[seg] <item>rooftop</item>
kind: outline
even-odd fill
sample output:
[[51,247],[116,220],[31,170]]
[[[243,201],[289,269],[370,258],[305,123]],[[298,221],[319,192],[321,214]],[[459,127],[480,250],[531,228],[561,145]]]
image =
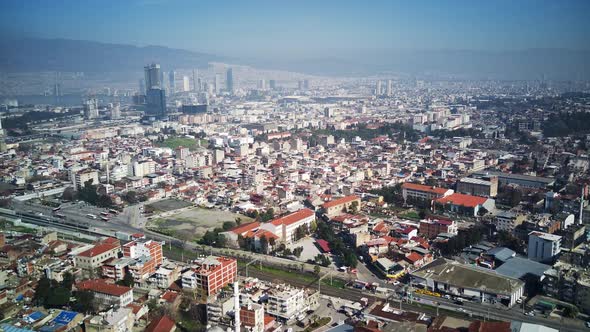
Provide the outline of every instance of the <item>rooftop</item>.
[[448,196],[437,199],[436,202],[442,204],[451,204],[463,206],[468,207],[475,207],[484,204],[488,198],[477,196],[468,195],[457,193],[455,193]]
[[467,265],[463,265],[457,262],[440,258],[412,273],[413,276],[425,279],[429,279],[463,288],[474,289],[506,295],[510,295],[519,288],[524,287],[524,282],[520,280],[500,275],[492,271]]
[[323,204],[322,207],[325,209],[343,204],[357,200],[361,200],[358,196],[354,195],[350,195],[348,196],[347,196],[330,201]]

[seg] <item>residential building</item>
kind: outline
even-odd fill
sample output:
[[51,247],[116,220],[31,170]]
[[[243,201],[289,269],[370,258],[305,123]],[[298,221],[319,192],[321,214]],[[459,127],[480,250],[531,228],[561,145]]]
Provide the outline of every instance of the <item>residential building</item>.
[[196,263],[197,265],[182,274],[182,288],[196,289],[201,291],[203,296],[207,297],[215,294],[224,287],[236,280],[237,276],[237,262],[234,258],[210,256]]
[[456,221],[451,220],[426,219],[428,220],[420,220],[419,231],[420,235],[429,239],[436,238],[439,234],[444,233],[451,234],[455,235],[458,234],[458,227]]
[[269,289],[268,294],[268,300],[266,304],[266,312],[270,315],[285,322],[293,321],[297,316],[311,309],[315,309],[319,304],[319,292],[314,290],[306,290],[283,284],[281,284],[274,288]]
[[561,243],[562,237],[557,235],[536,231],[534,231],[529,233],[527,254],[529,259],[536,261],[543,262],[549,262],[553,260],[561,251]]
[[248,331],[253,332],[264,332],[264,306],[260,304],[254,303],[249,303],[245,306],[242,306],[240,310],[240,321],[243,327],[245,327]]
[[493,211],[495,208],[495,201],[492,199],[484,197],[468,195],[457,193],[456,193],[434,200],[434,209],[440,208],[440,209],[460,215],[472,216],[477,216],[482,209],[489,211]]
[[516,227],[522,224],[526,219],[526,215],[510,210],[502,210],[496,215],[495,219],[496,231],[503,231],[507,232],[512,233]]
[[153,259],[156,266],[161,265],[163,260],[162,243],[157,241],[151,240],[146,240],[142,239],[129,242],[122,246],[122,250],[125,257],[136,258],[143,256],[149,257]]
[[101,307],[108,307],[112,305],[118,307],[125,307],[133,301],[133,290],[132,288],[109,283],[102,279],[91,279],[82,281],[76,284],[77,290],[89,291],[94,293],[94,297]]

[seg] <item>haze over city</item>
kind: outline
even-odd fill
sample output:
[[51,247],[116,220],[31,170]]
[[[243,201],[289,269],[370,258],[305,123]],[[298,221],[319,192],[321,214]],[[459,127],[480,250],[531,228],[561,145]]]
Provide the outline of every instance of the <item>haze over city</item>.
[[589,1],[264,1],[189,1],[185,0],[69,1],[0,1],[0,332],[60,331],[165,332],[529,332],[588,331],[590,327],[590,36]]

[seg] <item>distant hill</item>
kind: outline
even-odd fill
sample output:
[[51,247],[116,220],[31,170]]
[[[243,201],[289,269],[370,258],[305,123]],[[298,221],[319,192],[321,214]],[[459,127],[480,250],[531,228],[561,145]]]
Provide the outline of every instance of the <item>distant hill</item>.
[[285,59],[278,57],[270,59],[252,59],[240,58],[239,54],[232,58],[158,46],[139,47],[130,45],[112,44],[87,41],[59,39],[22,39],[18,40],[0,40],[0,72],[37,72],[41,71],[88,72],[141,72],[143,64],[158,62],[165,68],[203,68],[210,62],[216,62],[249,65],[262,69],[274,69],[318,75],[337,76],[361,76],[388,72],[425,78],[450,77],[470,79],[493,79],[528,80],[545,78],[553,80],[590,80],[590,50],[544,49],[534,49],[510,51],[432,50],[384,50],[378,51],[360,50],[342,51],[329,56],[309,58],[297,58]]
[[211,61],[222,62],[225,58],[209,54],[198,53],[185,50],[156,46],[139,47],[130,45],[112,44],[89,41],[58,39],[21,39],[19,40],[0,40],[0,71],[9,72],[36,72],[40,71],[89,72],[135,72],[142,71],[141,67],[147,63],[156,62],[161,64],[165,68],[187,68],[204,67]]
[[590,80],[590,51],[586,50],[551,49],[528,49],[524,50],[494,52],[490,51],[455,50],[397,50],[368,52],[342,52],[331,57],[285,61],[278,59],[274,61],[258,62],[253,61],[251,65],[257,66],[264,65],[268,69],[278,69],[322,75],[363,75],[389,72],[421,77],[450,77],[474,79],[538,80],[543,77],[553,80]]

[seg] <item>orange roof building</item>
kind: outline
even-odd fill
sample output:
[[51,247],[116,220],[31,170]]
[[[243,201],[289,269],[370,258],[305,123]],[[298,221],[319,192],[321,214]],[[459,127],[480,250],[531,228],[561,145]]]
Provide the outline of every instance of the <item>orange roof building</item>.
[[332,217],[337,216],[341,214],[346,213],[346,210],[350,209],[352,205],[357,204],[359,210],[361,206],[361,201],[359,197],[355,195],[350,195],[327,202],[322,205],[322,208],[324,212],[328,217]]
[[261,230],[265,230],[273,234],[281,241],[287,243],[291,243],[296,240],[296,231],[299,227],[303,227],[309,229],[311,223],[315,221],[315,212],[306,208],[275,219],[267,223],[262,224],[260,228]]

